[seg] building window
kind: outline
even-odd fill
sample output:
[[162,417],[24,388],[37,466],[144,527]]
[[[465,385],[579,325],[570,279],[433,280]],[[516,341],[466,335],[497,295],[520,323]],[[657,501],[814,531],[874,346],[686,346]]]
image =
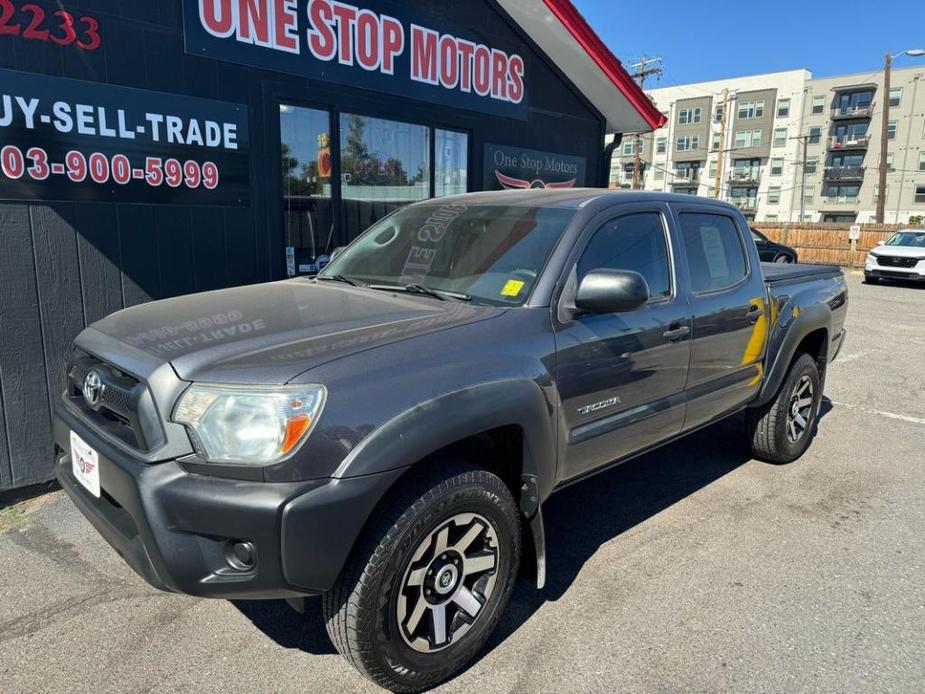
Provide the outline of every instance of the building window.
[[708,175],[712,181],[714,180],[718,172],[718,163],[716,160],[712,160],[709,162]]
[[435,143],[435,193],[437,197],[460,194],[468,192],[468,159],[469,139],[466,133],[437,129],[434,131]]
[[825,108],[825,102],[826,98],[823,94],[823,96],[817,96],[813,97],[812,104],[812,114],[817,115],[823,113]]
[[658,137],[656,140],[656,154],[665,154],[667,151],[667,137]]
[[808,141],[812,144],[816,144],[820,142],[822,129],[818,126],[810,127]]
[[803,198],[805,202],[812,202],[814,199],[814,186],[807,186],[804,190],[803,194]]
[[914,202],[917,204],[921,204],[925,203],[925,184],[919,184],[915,186],[915,193]]
[[782,147],[786,145],[787,139],[787,128],[778,128],[774,130],[773,141],[773,147]]
[[767,214],[769,215],[765,215],[765,221],[770,222],[777,222],[778,220],[778,215],[774,214]]
[[767,200],[768,204],[779,204],[781,195],[781,189],[778,185],[777,187],[771,187],[768,189]]
[[714,110],[714,123],[721,123],[723,119],[724,109],[724,103],[717,103]]
[[297,263],[313,266],[319,256],[334,250],[330,233],[333,226],[331,143],[330,138],[330,114],[325,111],[280,104],[283,222],[286,246],[296,248]]
[[654,180],[658,181],[662,181],[665,177],[665,173],[663,169],[657,166],[654,169]]
[[773,176],[780,176],[783,174],[784,160],[781,158],[775,158],[770,160],[770,174]]
[[925,151],[921,151],[919,155],[919,159],[918,170],[921,171],[925,171]]
[[721,137],[721,133],[713,133],[712,137],[711,148],[712,151],[718,151],[722,148]]
[[890,89],[889,96],[889,108],[895,108],[900,106],[902,97],[902,87],[895,87]]
[[782,118],[789,116],[791,99],[787,98],[783,98],[778,100],[777,107],[777,117]]
[[404,205],[430,197],[430,129],[421,125],[344,113],[340,117],[341,184],[344,225],[348,240],[354,238],[372,223]]
[[887,153],[886,160],[886,167],[888,172],[894,172],[895,170],[893,166],[894,158],[894,153]]
[[896,134],[898,121],[892,120],[888,122],[888,128],[887,130],[889,140],[895,139]]
[[693,108],[681,109],[679,111],[679,124],[695,124],[700,122],[702,111],[700,107]]
[[623,141],[622,146],[624,156],[629,156],[634,154],[634,146],[635,138],[630,137]]
[[765,105],[765,101],[750,101],[746,102],[740,102],[738,107],[737,116],[740,119],[746,119],[759,118],[763,116]]
[[805,172],[808,174],[814,174],[817,172],[818,162],[818,157],[810,157],[812,158],[807,158],[806,163]]
[[738,148],[759,147],[761,143],[762,130],[753,130],[749,131],[737,131],[735,134],[735,147]]
[[676,139],[676,151],[687,151],[699,149],[699,136],[696,135],[692,136],[681,136]]

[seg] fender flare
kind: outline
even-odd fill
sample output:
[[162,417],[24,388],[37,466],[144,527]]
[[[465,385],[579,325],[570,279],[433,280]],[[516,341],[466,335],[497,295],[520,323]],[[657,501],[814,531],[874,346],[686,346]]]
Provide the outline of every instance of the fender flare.
[[375,429],[339,465],[332,477],[340,479],[375,474],[410,466],[449,444],[503,426],[518,426],[523,433],[524,454],[522,474],[535,476],[541,500],[549,495],[555,482],[557,440],[553,420],[553,409],[540,386],[530,379],[506,379],[476,385],[434,397],[399,414]]
[[832,311],[826,303],[812,303],[802,310],[796,303],[790,302],[785,312],[779,314],[777,323],[769,338],[767,349],[767,355],[777,354],[776,358],[769,366],[759,396],[752,405],[756,407],[764,405],[775,397],[785,378],[797,349],[801,342],[811,333],[821,329],[826,332],[821,356],[824,361],[827,357],[828,343],[832,322]]

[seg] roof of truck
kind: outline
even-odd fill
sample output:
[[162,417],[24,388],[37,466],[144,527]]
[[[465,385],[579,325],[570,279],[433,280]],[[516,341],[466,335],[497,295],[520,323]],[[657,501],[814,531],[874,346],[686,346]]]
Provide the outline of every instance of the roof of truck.
[[710,198],[699,197],[686,194],[650,191],[614,190],[593,188],[511,190],[478,192],[432,199],[420,202],[416,205],[444,205],[451,204],[521,206],[570,208],[577,209],[584,207],[595,201],[604,201],[626,203],[659,201],[673,203],[681,205],[695,203],[733,207],[728,203]]

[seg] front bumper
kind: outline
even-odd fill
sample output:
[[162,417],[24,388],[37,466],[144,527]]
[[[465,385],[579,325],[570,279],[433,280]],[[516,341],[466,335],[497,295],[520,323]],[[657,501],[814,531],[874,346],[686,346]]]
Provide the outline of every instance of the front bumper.
[[884,266],[868,258],[865,263],[864,273],[866,277],[882,278],[887,279],[896,279],[910,281],[920,281],[925,282],[925,261],[921,261],[915,266],[908,268],[888,266]]
[[[60,451],[56,478],[77,507],[132,568],[155,588],[203,597],[231,599],[287,598],[321,593],[331,588],[371,511],[402,471],[341,480],[327,479],[285,483],[253,482],[218,478],[187,472],[177,460],[149,465],[138,461],[98,436],[69,411],[59,407],[54,424],[55,441]],[[73,476],[69,451],[71,429],[89,443],[98,453],[102,496],[95,498]],[[251,542],[256,549],[256,566],[250,570],[241,570],[227,559],[229,543],[236,541]]]

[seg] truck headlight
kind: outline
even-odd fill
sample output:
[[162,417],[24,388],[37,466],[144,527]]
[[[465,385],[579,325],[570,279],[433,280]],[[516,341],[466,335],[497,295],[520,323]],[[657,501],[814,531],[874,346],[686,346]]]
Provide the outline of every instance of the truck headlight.
[[263,386],[235,386],[194,384],[183,393],[174,411],[173,420],[187,427],[199,455],[210,462],[250,464],[269,464],[281,461],[294,452],[308,436],[319,418],[326,399],[326,388],[321,385]]

